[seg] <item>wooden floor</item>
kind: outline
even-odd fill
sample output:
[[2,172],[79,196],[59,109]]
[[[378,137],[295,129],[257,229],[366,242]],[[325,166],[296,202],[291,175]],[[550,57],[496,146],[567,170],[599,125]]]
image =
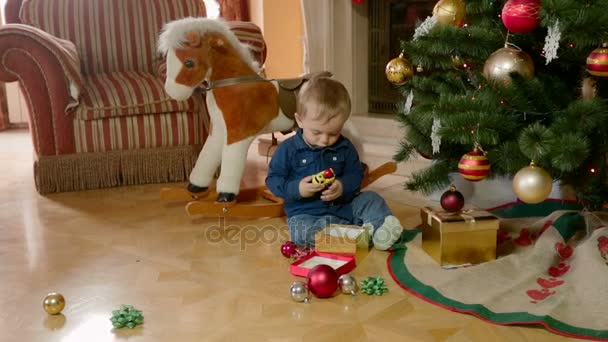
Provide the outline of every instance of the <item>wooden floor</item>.
[[[361,260],[353,273],[359,279],[369,276],[385,277],[390,292],[380,297],[338,295],[330,299],[315,299],[309,304],[294,303],[289,297],[288,286],[299,279],[288,272],[288,261],[279,253],[279,245],[288,238],[284,219],[222,222],[216,219],[192,219],[186,216],[182,206],[164,206],[158,199],[160,184],[61,194],[44,197],[37,194],[33,185],[31,143],[27,131],[11,131],[0,133],[0,323],[0,341],[51,341],[74,342],[113,341],[357,341],[372,340],[397,341],[562,341],[567,339],[537,328],[496,326],[467,315],[454,313],[427,303],[410,295],[396,285],[388,274],[386,264],[387,253],[373,250]],[[419,207],[425,203],[421,197],[401,191],[402,176],[386,176],[371,187],[385,196],[396,214],[406,226],[413,227],[419,223]],[[134,329],[113,330],[108,317],[122,304],[130,304],[144,311],[145,324]],[[50,291],[62,292],[68,302],[62,316],[49,316],[42,310],[41,300]],[[250,184],[263,182],[266,159],[253,157],[249,164],[246,181]]]

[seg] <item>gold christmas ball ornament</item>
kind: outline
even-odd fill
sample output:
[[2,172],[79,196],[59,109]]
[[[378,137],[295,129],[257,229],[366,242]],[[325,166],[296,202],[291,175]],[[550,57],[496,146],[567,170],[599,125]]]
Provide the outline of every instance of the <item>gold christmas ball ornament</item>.
[[433,16],[437,19],[439,23],[447,25],[451,25],[457,27],[463,27],[466,10],[463,0],[441,0],[436,3],[433,9]]
[[48,314],[55,315],[61,313],[65,306],[65,299],[61,294],[52,292],[48,294],[44,299],[42,305],[43,303],[43,308]]
[[484,76],[489,80],[495,80],[507,83],[511,81],[509,75],[512,72],[516,72],[525,78],[530,79],[534,77],[534,65],[530,56],[525,52],[519,49],[509,46],[507,46],[496,51],[489,56],[484,65],[483,72]]
[[411,63],[404,57],[402,52],[399,57],[395,58],[388,62],[386,66],[385,72],[387,79],[391,84],[399,86],[404,84],[413,77],[413,69]]
[[529,204],[533,204],[543,202],[549,195],[551,193],[553,180],[547,171],[531,162],[529,166],[523,168],[516,173],[513,180],[512,185],[513,190],[520,200]]

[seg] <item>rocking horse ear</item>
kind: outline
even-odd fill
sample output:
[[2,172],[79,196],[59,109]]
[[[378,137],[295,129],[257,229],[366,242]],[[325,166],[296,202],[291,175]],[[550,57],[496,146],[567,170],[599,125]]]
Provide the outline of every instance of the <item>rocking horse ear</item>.
[[186,34],[186,45],[192,47],[199,47],[201,44],[201,37],[199,33],[194,31],[191,31]]
[[225,41],[220,37],[215,37],[210,40],[210,45],[215,48],[221,48],[225,46]]

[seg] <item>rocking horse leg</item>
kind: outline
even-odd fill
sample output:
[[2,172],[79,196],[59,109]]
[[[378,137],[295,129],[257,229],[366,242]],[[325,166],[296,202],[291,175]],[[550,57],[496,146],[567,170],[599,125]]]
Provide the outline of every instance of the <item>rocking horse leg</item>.
[[223,139],[223,135],[212,131],[208,137],[201,151],[194,167],[190,175],[189,180],[188,190],[193,193],[198,193],[207,191],[209,185],[212,181],[215,173],[220,164],[222,152]]
[[222,167],[217,182],[218,202],[231,202],[235,200],[236,196],[239,192],[240,184],[244,171],[249,147],[254,138],[255,137],[250,137],[243,140],[224,146],[222,154],[222,165],[228,165],[231,167]]

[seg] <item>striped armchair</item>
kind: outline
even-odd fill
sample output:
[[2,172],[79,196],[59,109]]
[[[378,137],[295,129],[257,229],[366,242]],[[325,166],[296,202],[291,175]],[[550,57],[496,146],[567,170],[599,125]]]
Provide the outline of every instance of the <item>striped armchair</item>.
[[[7,82],[19,81],[29,108],[29,124],[35,152],[34,172],[36,188],[41,194],[135,184],[185,181],[207,136],[209,122],[203,93],[197,93],[186,101],[174,101],[164,92],[163,59],[156,52],[157,36],[165,22],[189,16],[205,16],[203,0],[24,0],[20,7],[19,24],[8,24],[0,29],[0,81]],[[231,26],[241,41],[250,46],[261,64],[265,58],[265,45],[259,28],[250,22],[230,22]]]

